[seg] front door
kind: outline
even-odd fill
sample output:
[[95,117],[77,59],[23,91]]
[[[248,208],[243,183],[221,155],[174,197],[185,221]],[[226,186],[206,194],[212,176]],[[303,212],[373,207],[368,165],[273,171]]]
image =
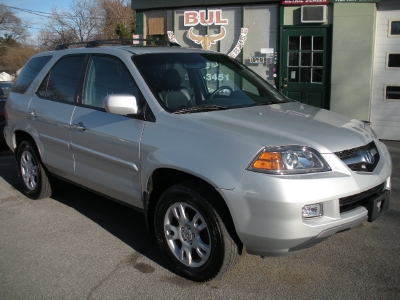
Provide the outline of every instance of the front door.
[[312,28],[290,29],[284,28],[282,31],[282,45],[281,43],[282,66],[280,71],[281,75],[281,83],[280,90],[288,97],[297,101],[318,107],[325,108],[329,108],[329,99],[327,75],[328,75],[328,53],[327,28]]
[[133,95],[139,99],[139,90],[124,62],[114,56],[102,55],[91,55],[87,69],[82,96],[82,103],[75,108],[71,121],[71,147],[73,152],[75,165],[75,176],[78,183],[99,192],[138,207],[142,207],[140,180],[140,164],[139,145],[144,126],[144,121],[125,116],[108,113],[104,108],[104,100],[107,95],[114,94]]

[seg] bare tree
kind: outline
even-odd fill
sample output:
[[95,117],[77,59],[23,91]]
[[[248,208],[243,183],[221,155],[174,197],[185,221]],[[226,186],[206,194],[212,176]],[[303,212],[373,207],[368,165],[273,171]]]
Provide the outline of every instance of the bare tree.
[[56,8],[52,8],[52,17],[48,19],[46,26],[40,32],[42,44],[49,44],[49,38],[53,41],[60,41],[63,43],[84,42],[101,37],[102,11],[95,0],[73,0],[69,10],[60,10]]
[[130,0],[74,0],[68,10],[60,10],[55,7],[52,11],[52,16],[47,21],[45,25],[39,33],[39,44],[42,49],[51,50],[58,44],[80,42],[86,42],[94,39],[117,38],[122,36],[116,33],[116,29],[123,29],[125,34],[134,32],[135,26],[135,13],[130,6]]
[[131,1],[129,0],[98,0],[99,5],[102,9],[103,13],[102,34],[102,38],[117,38],[122,36],[116,32],[117,28],[124,28],[127,32],[132,33],[135,31],[136,25],[136,15],[135,11],[131,9],[130,5]]
[[27,59],[36,51],[31,47],[27,45],[23,46],[18,40],[23,40],[27,32],[21,19],[16,16],[10,8],[5,5],[1,4],[0,5],[0,69],[12,74],[13,74],[25,64]]
[[38,36],[37,35],[36,47],[42,51],[46,51],[53,50],[57,47],[55,46],[66,43],[70,43],[75,42],[74,37],[72,32],[63,32],[62,35],[54,31],[46,30],[41,30]]
[[14,39],[18,39],[19,37],[23,37],[26,32],[23,23],[20,18],[19,18],[6,6],[2,4],[0,4],[0,33],[3,34],[7,34],[12,35]]

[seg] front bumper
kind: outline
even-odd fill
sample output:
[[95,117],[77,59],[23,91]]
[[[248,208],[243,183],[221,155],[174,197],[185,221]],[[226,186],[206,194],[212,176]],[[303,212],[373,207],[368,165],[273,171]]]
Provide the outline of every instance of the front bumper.
[[[232,215],[236,230],[248,253],[263,256],[276,256],[292,254],[302,251],[322,241],[335,233],[353,228],[370,219],[372,221],[387,209],[389,204],[390,189],[391,161],[385,146],[380,147],[383,157],[373,172],[367,173],[353,172],[333,154],[325,154],[324,158],[332,168],[331,172],[318,173],[288,176],[278,176],[245,171],[239,183],[234,190],[218,190],[226,201]],[[316,203],[323,203],[323,217],[302,219],[302,210],[303,206]],[[374,190],[374,194],[367,194],[359,204],[342,212],[340,208],[341,199],[346,199],[350,196],[365,193],[370,190]],[[373,209],[374,204],[380,206]]]

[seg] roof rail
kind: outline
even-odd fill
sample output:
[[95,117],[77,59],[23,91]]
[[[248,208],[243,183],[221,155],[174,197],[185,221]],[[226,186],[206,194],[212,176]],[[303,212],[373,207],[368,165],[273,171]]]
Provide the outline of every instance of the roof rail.
[[[178,43],[162,40],[139,39],[107,39],[103,40],[94,40],[86,42],[80,42],[68,43],[60,44],[56,46],[55,50],[62,50],[69,49],[69,46],[76,46],[81,45],[87,48],[97,47],[105,45],[122,45],[145,46],[152,46],[160,44],[173,47],[174,46],[181,47]],[[145,41],[147,43],[151,43],[151,45],[144,45]],[[137,44],[133,42],[138,42]]]

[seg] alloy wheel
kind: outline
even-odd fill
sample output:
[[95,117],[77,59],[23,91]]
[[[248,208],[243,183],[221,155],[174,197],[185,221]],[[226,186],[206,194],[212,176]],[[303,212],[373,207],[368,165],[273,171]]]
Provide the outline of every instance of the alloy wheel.
[[38,181],[38,174],[37,165],[33,156],[29,151],[24,151],[21,156],[20,161],[21,174],[26,187],[30,190],[33,191],[37,187]]
[[164,220],[164,229],[166,240],[171,251],[178,260],[185,265],[191,267],[199,267],[205,264],[210,256],[211,248],[211,241],[209,228],[204,218],[199,211],[189,204],[181,202],[177,202],[170,206],[166,212]]

